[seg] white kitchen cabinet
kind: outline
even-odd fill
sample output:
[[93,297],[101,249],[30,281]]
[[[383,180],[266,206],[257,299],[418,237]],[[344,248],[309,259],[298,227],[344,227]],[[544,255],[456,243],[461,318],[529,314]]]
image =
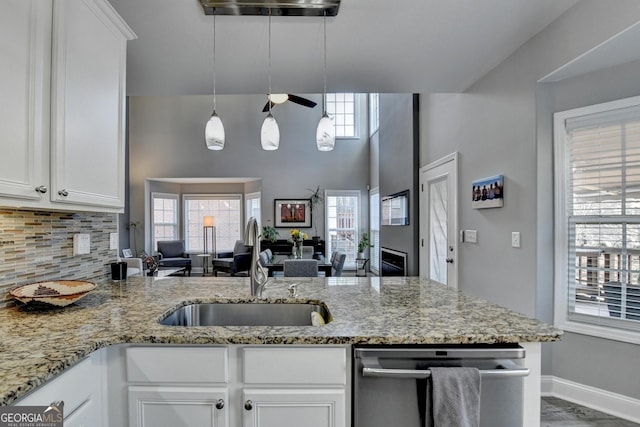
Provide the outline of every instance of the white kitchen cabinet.
[[89,357],[76,364],[21,399],[14,404],[18,406],[47,406],[56,401],[63,401],[64,427],[92,427],[109,426],[105,402],[104,388],[106,371],[103,361],[103,351],[96,351]]
[[106,0],[9,0],[0,4],[0,31],[3,63],[11,64],[1,70],[3,94],[7,94],[1,111],[0,132],[3,142],[3,155],[0,161],[0,204],[5,206],[65,210],[122,212],[124,207],[124,142],[126,42],[136,37]]

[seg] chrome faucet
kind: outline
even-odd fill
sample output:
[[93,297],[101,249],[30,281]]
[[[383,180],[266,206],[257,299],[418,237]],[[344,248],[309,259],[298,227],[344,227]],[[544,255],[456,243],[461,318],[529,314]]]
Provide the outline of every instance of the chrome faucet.
[[245,230],[244,239],[244,244],[247,246],[252,246],[250,274],[251,286],[251,295],[260,298],[268,280],[268,276],[267,272],[263,266],[259,264],[260,240],[260,231],[256,219],[252,216],[248,222]]

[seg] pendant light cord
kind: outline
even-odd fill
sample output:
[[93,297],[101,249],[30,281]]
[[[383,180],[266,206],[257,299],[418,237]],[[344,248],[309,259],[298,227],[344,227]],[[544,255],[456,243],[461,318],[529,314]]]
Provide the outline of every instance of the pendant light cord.
[[213,110],[215,113],[216,107],[216,20],[215,7],[213,10]]
[[324,66],[323,70],[324,80],[324,94],[323,98],[324,106],[324,112],[326,115],[326,96],[327,92],[326,75],[326,50],[327,52],[326,44],[327,46],[326,39],[326,9],[325,9],[323,17],[324,37]]
[[270,99],[271,93],[271,8],[269,8],[268,29],[269,33],[268,44],[268,63],[269,69],[268,67],[269,74],[268,72],[269,86],[268,102],[269,110],[269,114],[271,114],[271,97]]

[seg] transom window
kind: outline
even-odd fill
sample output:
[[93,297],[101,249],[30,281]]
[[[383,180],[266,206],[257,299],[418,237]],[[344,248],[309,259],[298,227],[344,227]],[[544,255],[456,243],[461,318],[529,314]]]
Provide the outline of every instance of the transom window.
[[556,318],[563,329],[632,342],[640,342],[640,237],[640,97],[636,97],[563,112],[555,114],[556,186]]
[[356,113],[356,95],[353,93],[327,93],[325,98],[327,112],[333,119],[336,138],[357,138]]
[[217,252],[232,251],[236,241],[243,238],[242,200],[242,195],[184,195],[184,208],[185,242],[186,250],[190,252],[204,252],[204,239],[203,216],[214,216],[216,247]]

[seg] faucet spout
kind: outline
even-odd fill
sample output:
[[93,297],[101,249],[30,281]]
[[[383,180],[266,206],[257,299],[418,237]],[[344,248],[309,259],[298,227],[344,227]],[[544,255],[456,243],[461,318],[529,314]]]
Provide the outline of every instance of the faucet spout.
[[268,280],[268,274],[264,267],[259,263],[260,241],[260,232],[257,221],[253,216],[249,220],[245,229],[244,240],[244,244],[248,246],[252,246],[250,274],[251,288],[251,295],[260,298]]

